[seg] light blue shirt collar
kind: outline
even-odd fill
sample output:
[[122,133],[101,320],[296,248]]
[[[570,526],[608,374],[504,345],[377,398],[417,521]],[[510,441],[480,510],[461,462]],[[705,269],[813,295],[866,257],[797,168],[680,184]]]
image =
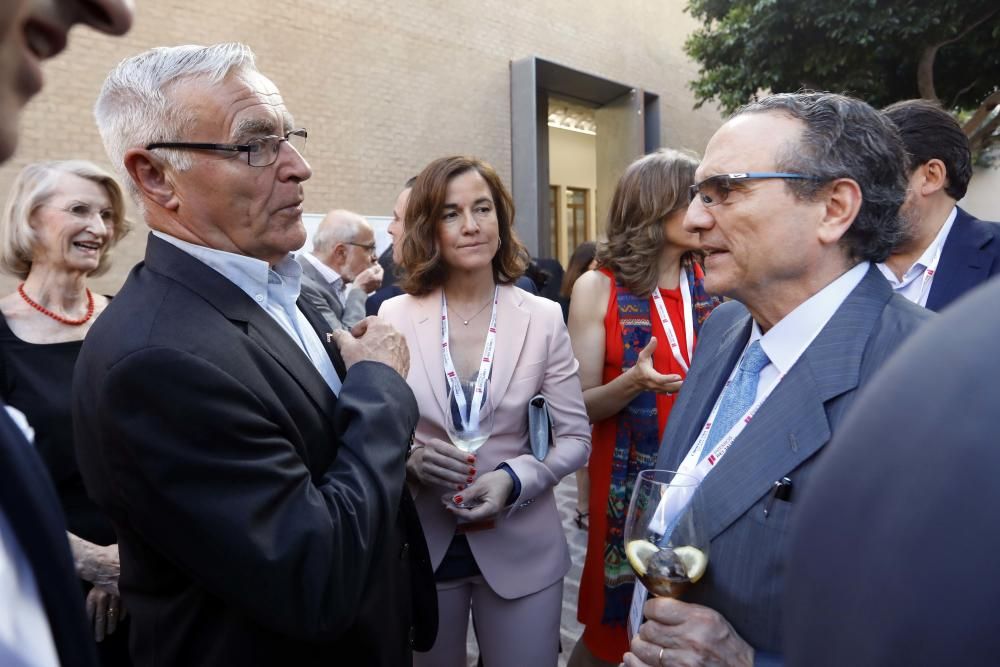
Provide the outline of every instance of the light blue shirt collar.
[[[271,268],[267,262],[251,257],[198,245],[187,242],[165,233],[153,230],[152,234],[189,254],[221,274],[237,286],[263,307],[267,308],[271,297],[279,298],[283,308],[293,307],[298,298],[300,290],[302,270],[291,254],[287,256]],[[270,294],[269,285],[277,284],[281,286],[274,294]]]
[[300,294],[302,269],[291,253],[272,267],[268,263],[258,259],[190,243],[154,229],[153,234],[158,238],[169,243],[215,270],[250,296],[291,338],[306,355],[334,393],[339,394],[341,381],[318,335],[296,304]]

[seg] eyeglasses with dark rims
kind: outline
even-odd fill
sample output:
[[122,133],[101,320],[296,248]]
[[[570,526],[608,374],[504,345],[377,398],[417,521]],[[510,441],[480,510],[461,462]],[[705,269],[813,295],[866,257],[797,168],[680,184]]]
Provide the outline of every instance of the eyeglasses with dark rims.
[[281,136],[272,135],[253,139],[244,144],[200,143],[192,142],[159,142],[148,144],[145,149],[149,150],[165,148],[170,149],[225,151],[232,152],[246,152],[249,166],[258,167],[264,167],[269,166],[275,162],[282,142],[287,142],[302,156],[304,152],[308,133],[306,129],[300,128],[288,132]]
[[823,179],[816,176],[792,173],[776,172],[746,172],[738,173],[719,174],[709,177],[696,184],[689,186],[689,204],[697,197],[704,206],[709,207],[715,206],[726,201],[729,195],[734,189],[733,184],[740,181],[760,179],[777,179],[810,180],[818,181]]

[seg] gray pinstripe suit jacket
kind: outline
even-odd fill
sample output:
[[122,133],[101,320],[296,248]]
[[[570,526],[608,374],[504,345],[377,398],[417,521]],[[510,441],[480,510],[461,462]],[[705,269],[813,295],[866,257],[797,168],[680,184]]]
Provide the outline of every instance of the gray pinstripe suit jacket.
[[[796,497],[807,491],[816,456],[829,440],[859,388],[921,323],[934,315],[893,292],[874,265],[766,401],[724,457],[703,482],[711,547],[708,571],[702,580],[691,588],[685,599],[718,610],[744,639],[760,653],[782,653],[782,611],[787,542]],[[657,467],[675,470],[695,440],[751,333],[751,316],[740,302],[727,302],[715,310],[703,326],[694,361],[672,412],[662,441]],[[763,513],[773,483],[787,475],[793,482],[790,501],[775,501],[766,519]]]

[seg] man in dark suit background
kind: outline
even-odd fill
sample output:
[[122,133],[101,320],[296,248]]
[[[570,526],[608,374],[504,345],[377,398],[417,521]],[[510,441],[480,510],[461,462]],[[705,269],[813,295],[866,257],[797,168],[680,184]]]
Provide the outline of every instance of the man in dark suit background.
[[[87,667],[97,664],[93,644],[87,625],[60,504],[46,469],[24,434],[0,401],[0,588],[5,592],[0,608],[0,665]],[[56,55],[63,50],[70,28],[79,23],[116,36],[128,31],[133,20],[131,3],[123,0],[6,0],[0,4],[0,164],[14,153],[18,137],[17,124],[21,108],[42,86],[37,61]]]
[[410,361],[404,339],[376,317],[361,323],[356,340],[346,331],[334,331],[298,296],[301,269],[291,253],[306,241],[302,219],[303,183],[312,173],[303,156],[305,132],[296,128],[275,85],[257,70],[250,49],[239,44],[158,48],[123,61],[108,77],[96,106],[98,125],[112,161],[122,168],[152,230],[145,257],[89,334],[80,356],[74,383],[74,416],[79,462],[88,490],[114,521],[123,562],[120,588],[133,617],[131,652],[136,665],[372,665],[389,667],[410,664],[412,647],[425,650],[433,641],[436,598],[424,540],[404,480],[404,459],[418,415],[414,398],[404,379]]
[[772,95],[741,109],[709,141],[683,226],[699,235],[705,253],[706,290],[734,299],[717,308],[704,324],[690,371],[668,421],[656,467],[690,472],[703,480],[704,524],[711,546],[707,572],[680,600],[659,597],[645,604],[647,618],[625,659],[626,665],[756,665],[781,664],[784,585],[788,526],[796,507],[795,497],[810,487],[814,464],[861,388],[896,348],[931,313],[894,294],[873,263],[886,258],[902,228],[898,213],[907,189],[900,136],[884,116],[860,100],[826,93]]
[[1000,431],[1000,360],[995,345],[1000,336],[1000,279],[994,279],[962,298],[905,343],[860,395],[819,465],[791,534],[785,620],[788,664],[804,667],[924,667],[954,665],[974,667],[996,665],[1000,654],[997,609],[1000,604],[1000,579],[996,575],[1000,536],[995,528],[1000,507],[1000,449],[997,435]]
[[956,205],[964,197],[972,174],[972,157],[967,137],[953,116],[930,100],[914,99],[895,103],[883,111],[899,130],[908,153],[909,190],[902,211],[907,227],[906,237],[879,267],[895,290],[917,304],[938,311],[966,292],[1000,272],[1000,224],[978,220]]

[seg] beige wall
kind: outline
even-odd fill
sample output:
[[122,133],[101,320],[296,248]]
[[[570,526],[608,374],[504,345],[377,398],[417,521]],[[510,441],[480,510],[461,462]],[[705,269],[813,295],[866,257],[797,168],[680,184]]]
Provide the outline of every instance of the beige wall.
[[549,179],[551,185],[588,189],[595,190],[597,180],[595,136],[557,128],[548,127],[550,164]]
[[1000,166],[992,168],[976,168],[966,194],[960,204],[963,208],[976,217],[985,220],[1000,221],[1000,179]]
[[[388,214],[401,183],[432,158],[455,152],[475,154],[493,163],[509,183],[511,159],[509,61],[534,55],[660,94],[663,145],[701,149],[721,120],[713,109],[692,110],[693,98],[686,86],[697,70],[683,55],[680,44],[695,24],[682,10],[685,0],[630,0],[624,3],[570,0],[527,1],[393,0],[377,3],[325,0],[275,3],[269,0],[139,0],[135,28],[125,39],[114,39],[75,29],[69,50],[46,66],[46,91],[31,103],[22,118],[22,144],[14,159],[0,170],[0,193],[6,193],[15,172],[28,161],[82,157],[107,165],[90,112],[104,75],[118,60],[152,46],[242,40],[256,51],[260,68],[277,83],[298,123],[310,130],[308,154],[315,175],[306,186],[308,210],[317,213],[337,206],[372,215]],[[140,259],[146,236],[141,224],[120,250],[112,273],[94,282],[104,292],[114,292],[130,266]],[[5,293],[14,281],[3,279],[0,286]]]

